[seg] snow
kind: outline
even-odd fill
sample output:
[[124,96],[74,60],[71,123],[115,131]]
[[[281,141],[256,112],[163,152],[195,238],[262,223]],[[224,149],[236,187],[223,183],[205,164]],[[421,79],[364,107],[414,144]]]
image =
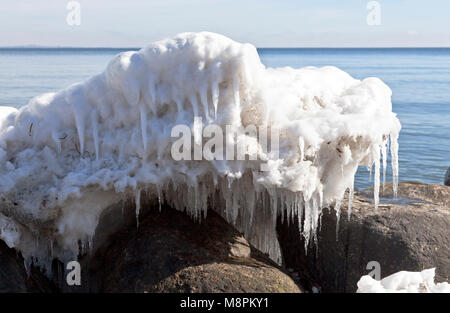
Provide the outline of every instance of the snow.
[[415,272],[401,271],[393,274],[379,281],[374,279],[368,275],[362,276],[357,284],[358,288],[357,292],[360,293],[432,293],[450,293],[450,286],[447,282],[439,283],[434,283],[435,272],[435,268],[427,269],[420,272]]
[[[300,232],[308,242],[315,239],[323,206],[332,207],[341,202],[347,190],[353,191],[354,176],[358,166],[376,167],[374,196],[377,207],[380,181],[380,154],[385,168],[385,150],[389,142],[396,189],[399,121],[392,111],[391,90],[378,78],[368,78],[360,81],[335,67],[267,68],[261,63],[256,48],[249,44],[241,44],[218,34],[202,32],[180,34],[173,38],[155,42],[137,52],[125,52],[116,56],[102,73],[55,93],[48,93],[36,97],[19,110],[2,107],[0,111],[0,229],[0,237],[20,251],[28,261],[48,267],[49,251],[62,260],[73,260],[79,253],[79,240],[87,247],[91,243],[101,213],[109,206],[127,199],[134,199],[138,223],[141,199],[152,199],[166,203],[198,220],[205,217],[208,209],[215,210],[244,233],[251,243],[280,263],[280,253],[275,228],[277,218],[283,211],[292,221],[295,215],[304,222]],[[243,143],[251,157],[247,160],[208,159],[201,156],[202,129],[216,124],[224,130],[225,146],[223,151],[232,152]],[[180,139],[170,135],[176,125],[184,125],[193,132],[194,160],[175,160],[171,153],[172,144]],[[250,133],[237,132],[250,125],[257,125],[271,143],[279,143],[279,149],[267,149]]]
[[16,115],[18,112],[18,110],[12,107],[0,106],[0,129],[2,129],[6,128],[12,124]]

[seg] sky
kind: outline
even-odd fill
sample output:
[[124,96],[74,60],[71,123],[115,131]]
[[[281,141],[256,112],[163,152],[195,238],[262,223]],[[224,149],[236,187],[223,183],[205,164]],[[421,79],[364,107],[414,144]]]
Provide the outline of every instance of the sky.
[[[79,0],[80,8],[80,25],[70,25],[67,21],[68,15],[73,17],[74,10],[66,8],[70,1],[62,0],[0,0],[0,46],[17,46],[28,45],[51,46],[108,47],[141,47],[150,42],[188,31],[210,31],[220,33],[238,41],[251,43],[258,47],[402,47],[443,46],[450,47],[450,0],[381,0],[377,1],[361,0],[185,0]],[[375,2],[375,6],[369,2]]]

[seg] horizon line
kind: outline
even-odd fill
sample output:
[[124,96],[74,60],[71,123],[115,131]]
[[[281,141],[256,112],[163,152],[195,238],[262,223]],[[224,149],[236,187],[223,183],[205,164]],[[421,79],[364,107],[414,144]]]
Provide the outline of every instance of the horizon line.
[[[357,46],[340,47],[332,46],[323,46],[284,47],[283,46],[277,47],[255,47],[258,49],[446,49],[450,48],[450,44],[449,46],[377,46],[373,47]],[[64,49],[135,49],[139,50],[143,47],[123,46],[60,46],[50,46],[28,45],[14,45],[12,46],[0,46],[0,49]]]

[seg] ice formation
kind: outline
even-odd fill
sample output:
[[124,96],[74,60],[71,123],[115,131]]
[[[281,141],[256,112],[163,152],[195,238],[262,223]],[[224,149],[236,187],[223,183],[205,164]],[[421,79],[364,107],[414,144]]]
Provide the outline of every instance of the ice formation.
[[[252,243],[279,262],[280,254],[275,228],[277,216],[286,214],[288,220],[300,219],[300,231],[307,241],[313,241],[323,207],[339,204],[347,189],[353,191],[354,175],[359,165],[370,167],[375,164],[375,202],[377,207],[380,182],[380,153],[386,166],[386,148],[390,142],[394,182],[397,178],[397,140],[401,125],[392,110],[390,89],[378,78],[368,78],[361,81],[334,67],[267,68],[261,63],[255,46],[238,43],[218,34],[204,32],[181,34],[173,38],[153,43],[137,52],[125,52],[116,56],[102,73],[58,92],[40,95],[18,110],[3,107],[0,112],[0,237],[10,246],[20,250],[26,259],[40,265],[46,265],[53,256],[67,261],[77,256],[81,247],[90,247],[101,212],[111,205],[127,199],[135,199],[137,220],[141,199],[156,199],[199,219],[206,215],[208,209],[214,209],[243,232]],[[193,131],[193,149],[202,144],[202,132],[194,121],[200,116],[204,125],[218,125],[229,130],[225,149],[236,149],[236,143],[244,143],[249,156],[247,160],[174,160],[171,153],[172,144],[180,138],[170,136],[175,125],[186,125]],[[279,149],[264,148],[255,138],[255,134],[237,132],[248,125],[256,125],[267,129],[268,142],[275,141],[272,130],[278,130]]]
[[362,276],[357,284],[358,288],[357,292],[360,293],[450,293],[450,286],[447,282],[439,283],[434,283],[435,272],[435,268],[427,269],[420,272],[413,272],[403,271],[395,273],[379,281],[374,279],[368,275]]

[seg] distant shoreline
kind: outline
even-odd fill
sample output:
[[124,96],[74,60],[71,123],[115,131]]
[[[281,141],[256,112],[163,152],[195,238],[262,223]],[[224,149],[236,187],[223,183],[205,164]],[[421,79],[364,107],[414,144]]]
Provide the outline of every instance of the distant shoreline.
[[[450,50],[450,46],[446,47],[257,47],[258,50],[435,50],[439,49],[444,50]],[[124,49],[133,50],[138,50],[142,47],[92,47],[60,46],[0,46],[0,50],[18,50],[16,49],[25,50],[126,50]]]

